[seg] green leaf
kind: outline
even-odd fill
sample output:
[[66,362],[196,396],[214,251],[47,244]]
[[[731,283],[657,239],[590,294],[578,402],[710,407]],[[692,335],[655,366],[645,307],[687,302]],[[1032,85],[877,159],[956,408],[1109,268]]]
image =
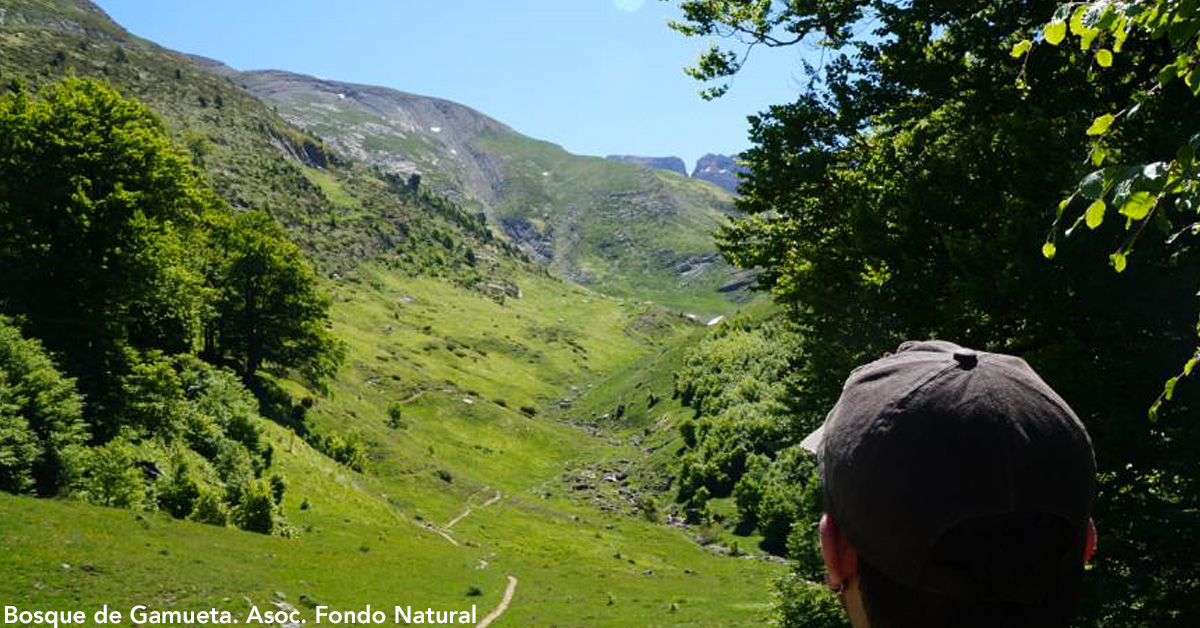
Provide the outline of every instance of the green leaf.
[[1159,71],[1157,79],[1160,85],[1165,85],[1178,77],[1178,70],[1175,65],[1167,65]]
[[1103,200],[1097,200],[1088,207],[1085,213],[1086,223],[1089,229],[1095,229],[1102,224],[1107,206]]
[[1102,48],[1097,51],[1095,55],[1096,60],[1099,66],[1107,68],[1112,66],[1113,61],[1113,55],[1111,51]]
[[1074,196],[1072,196],[1062,200],[1058,205],[1056,211],[1056,220],[1060,219],[1065,210],[1073,200]]
[[1067,23],[1060,21],[1056,21],[1046,25],[1043,30],[1043,35],[1046,41],[1052,45],[1058,46],[1065,37],[1067,30]]
[[1174,391],[1179,379],[1178,377],[1173,377],[1165,382],[1163,395],[1166,400],[1169,401],[1173,398]]
[[1078,191],[1087,198],[1095,200],[1101,198],[1105,191],[1106,169],[1100,169],[1091,173],[1082,179],[1078,186]]
[[1052,242],[1046,242],[1042,248],[1042,252],[1043,256],[1047,259],[1054,259],[1056,252],[1056,245]]
[[1019,58],[1025,55],[1032,47],[1032,43],[1030,40],[1026,39],[1014,45],[1011,51],[1011,56],[1014,58]]
[[1184,80],[1188,87],[1192,90],[1194,95],[1200,95],[1200,72],[1198,72],[1194,69],[1190,69],[1184,76]]
[[1119,213],[1128,217],[1133,220],[1143,220],[1157,202],[1157,198],[1149,192],[1143,191],[1139,191],[1131,194],[1120,208]]
[[1097,146],[1093,148],[1090,154],[1090,161],[1093,166],[1101,166],[1107,156],[1107,152],[1103,147]]
[[1185,376],[1190,376],[1195,366],[1200,362],[1200,358],[1194,357],[1187,362],[1184,367],[1183,372]]
[[1087,28],[1083,22],[1083,18],[1087,10],[1086,4],[1077,7],[1069,19],[1070,29],[1071,33],[1078,36],[1083,34]]
[[1118,274],[1125,270],[1127,263],[1125,254],[1121,252],[1117,252],[1110,255],[1110,263]]
[[1088,135],[1095,136],[1104,134],[1109,128],[1114,120],[1114,116],[1111,114],[1105,114],[1096,118],[1086,132]]
[[1080,47],[1082,51],[1087,51],[1091,46],[1093,42],[1100,33],[1099,29],[1091,28],[1084,31],[1080,36]]

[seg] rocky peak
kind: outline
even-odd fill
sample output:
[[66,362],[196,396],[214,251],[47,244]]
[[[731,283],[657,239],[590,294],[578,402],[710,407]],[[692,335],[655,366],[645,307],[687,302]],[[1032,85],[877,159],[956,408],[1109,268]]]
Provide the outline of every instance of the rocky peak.
[[691,176],[695,178],[709,181],[732,193],[736,193],[738,184],[741,180],[741,176],[747,169],[736,162],[734,157],[716,154],[706,154],[698,160],[697,164]]
[[606,159],[640,166],[648,168],[665,170],[675,172],[684,176],[687,176],[686,166],[682,159],[674,156],[664,157],[651,157],[628,155],[609,155]]

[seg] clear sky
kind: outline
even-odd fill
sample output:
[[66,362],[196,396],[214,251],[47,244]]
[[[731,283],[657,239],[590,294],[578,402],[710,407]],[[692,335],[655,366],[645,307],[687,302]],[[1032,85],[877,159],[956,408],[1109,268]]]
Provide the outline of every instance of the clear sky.
[[479,110],[528,135],[560,144],[574,153],[591,155],[628,154],[683,157],[691,170],[697,158],[707,152],[733,154],[748,147],[746,117],[772,105],[794,100],[802,74],[800,55],[819,54],[810,49],[757,50],[727,96],[709,103],[697,96],[700,85],[681,71],[709,42],[687,38],[667,28],[667,19],[679,16],[677,3],[658,0],[167,0],[96,0],[113,18],[135,34],[176,50],[212,57],[238,69],[282,69],[335,80],[378,85],[456,101]]

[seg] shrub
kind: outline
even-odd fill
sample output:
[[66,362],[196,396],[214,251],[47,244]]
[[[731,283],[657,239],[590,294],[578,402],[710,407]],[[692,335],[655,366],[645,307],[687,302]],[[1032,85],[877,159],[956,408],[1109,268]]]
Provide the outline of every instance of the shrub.
[[403,429],[407,428],[407,424],[403,418],[402,411],[402,404],[397,402],[390,405],[387,411],[388,416],[387,421],[387,426],[394,429]]
[[285,479],[280,474],[272,474],[269,480],[272,498],[277,507],[282,505],[287,486]]
[[352,436],[345,439],[336,434],[322,435],[313,433],[307,441],[316,449],[332,459],[356,471],[361,472],[365,466],[366,456],[356,438]]
[[652,523],[658,523],[661,518],[658,502],[652,496],[639,496],[637,499],[637,509],[645,520]]
[[160,354],[151,354],[146,361],[134,364],[128,374],[121,378],[120,385],[122,403],[121,416],[121,426],[133,428],[139,436],[157,436],[169,439],[183,433],[186,422],[184,417],[188,409],[179,377],[172,360]]
[[68,485],[78,470],[86,429],[82,419],[82,399],[75,389],[75,380],[62,376],[38,341],[23,338],[7,318],[0,316],[0,490],[16,493],[34,493],[44,496],[52,495]]
[[776,602],[775,606],[779,628],[847,628],[848,624],[846,620],[838,598],[825,587],[808,581],[794,573],[787,573],[775,583]]
[[211,525],[222,526],[227,525],[229,517],[228,510],[218,494],[207,490],[202,490],[196,500],[191,516],[191,520]]
[[266,534],[271,534],[276,528],[275,507],[269,489],[260,482],[251,482],[243,487],[239,492],[239,500],[233,511],[233,519],[236,526],[244,530]]
[[181,461],[175,465],[175,469],[171,476],[160,488],[158,494],[158,506],[176,518],[186,518],[193,512],[197,500],[200,496],[200,487],[193,478],[189,468],[185,462]]
[[83,466],[82,491],[87,500],[100,505],[128,508],[135,508],[143,503],[145,484],[141,470],[135,466],[131,447],[125,437],[119,437],[105,445],[90,450]]

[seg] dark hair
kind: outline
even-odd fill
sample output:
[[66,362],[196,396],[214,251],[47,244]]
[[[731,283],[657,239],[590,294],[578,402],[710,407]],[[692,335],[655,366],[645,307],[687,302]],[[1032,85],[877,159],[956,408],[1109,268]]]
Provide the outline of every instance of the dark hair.
[[871,628],[1065,628],[1069,624],[1079,597],[1083,570],[1082,543],[1065,520],[1052,515],[1021,513],[969,520],[953,527],[940,538],[931,553],[930,562],[972,574],[971,593],[960,596],[943,595],[897,582],[871,565],[869,561],[860,556],[858,563],[861,593]]

